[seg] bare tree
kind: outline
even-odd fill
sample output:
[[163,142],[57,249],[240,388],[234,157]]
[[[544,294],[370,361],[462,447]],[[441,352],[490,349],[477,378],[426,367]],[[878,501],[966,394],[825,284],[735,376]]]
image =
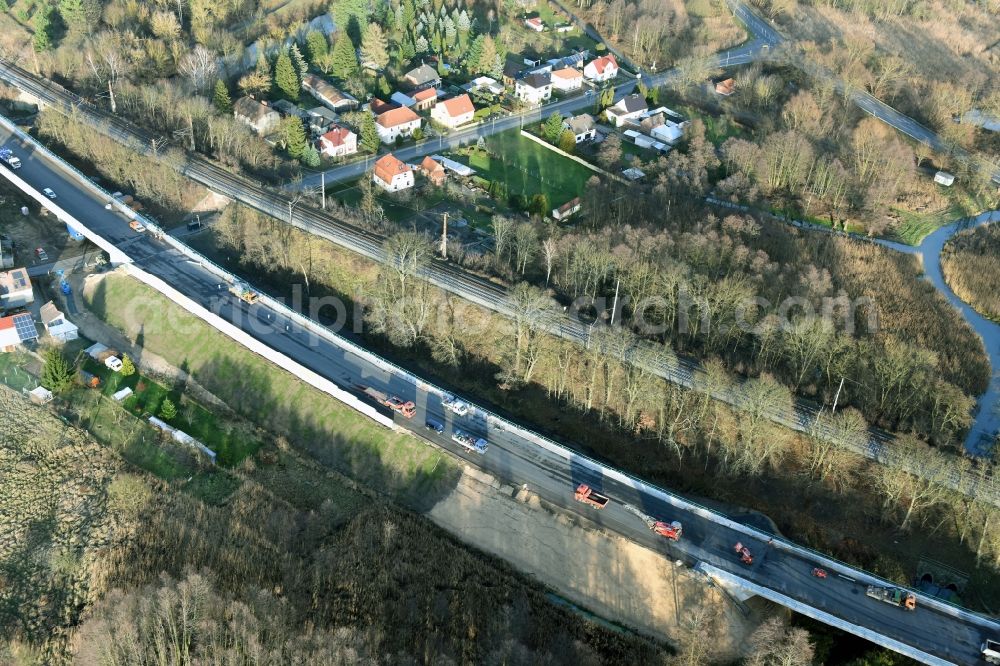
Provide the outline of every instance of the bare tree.
[[189,81],[192,87],[196,92],[201,93],[214,83],[218,73],[218,65],[216,56],[199,43],[194,49],[180,59],[179,70]]

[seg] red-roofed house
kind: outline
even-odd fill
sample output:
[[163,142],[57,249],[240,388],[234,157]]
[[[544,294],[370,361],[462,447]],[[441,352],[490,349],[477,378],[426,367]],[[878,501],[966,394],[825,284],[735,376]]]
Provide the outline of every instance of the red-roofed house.
[[425,156],[421,164],[421,169],[430,182],[436,186],[440,186],[444,184],[447,175],[445,169],[442,164],[433,159],[429,156]]
[[554,90],[565,91],[571,91],[580,89],[583,84],[583,75],[577,68],[567,67],[552,72],[551,79],[552,85]]
[[409,165],[401,161],[390,153],[377,160],[374,165],[373,182],[384,190],[390,192],[394,192],[409,188],[414,186],[414,176],[413,171]]
[[415,103],[412,107],[417,110],[427,110],[434,106],[438,96],[437,90],[435,88],[431,87],[416,92],[411,96]]
[[353,154],[357,152],[357,135],[345,127],[338,125],[334,125],[330,130],[321,136],[318,142],[318,148],[320,153],[330,158],[345,156]]
[[13,315],[0,318],[0,352],[11,352],[22,343],[37,340],[39,336],[31,314],[23,312]]
[[398,136],[408,137],[421,126],[421,119],[411,109],[403,107],[388,110],[376,117],[376,127],[381,143],[393,143]]
[[401,105],[383,100],[373,97],[369,104],[369,108],[373,114],[377,116],[388,111],[399,107]]
[[736,86],[734,78],[727,78],[727,79],[720,81],[715,84],[715,89],[716,93],[725,96],[732,95],[735,91]]
[[468,94],[464,94],[459,96],[446,100],[437,103],[431,113],[432,119],[441,124],[450,128],[454,128],[472,121],[474,117],[475,109],[473,104]]
[[538,17],[532,17],[524,20],[525,26],[532,30],[537,32],[541,32],[545,30],[544,22]]
[[587,79],[598,82],[610,80],[617,76],[619,69],[617,62],[613,54],[609,54],[592,61],[585,66],[583,74]]

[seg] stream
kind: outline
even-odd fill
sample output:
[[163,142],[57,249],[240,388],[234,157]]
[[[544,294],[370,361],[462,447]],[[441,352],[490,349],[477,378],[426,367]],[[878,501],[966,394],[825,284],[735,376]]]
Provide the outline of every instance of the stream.
[[[984,342],[991,368],[991,376],[987,390],[979,399],[974,421],[965,444],[966,450],[973,455],[988,455],[997,432],[1000,431],[1000,325],[985,318],[954,294],[945,281],[941,266],[941,253],[947,241],[958,232],[992,222],[1000,222],[1000,210],[985,212],[977,216],[961,219],[930,234],[916,247],[879,239],[873,239],[879,244],[901,252],[916,255],[921,261],[927,278],[961,313],[965,319]],[[996,286],[1000,289],[1000,276],[996,276]]]

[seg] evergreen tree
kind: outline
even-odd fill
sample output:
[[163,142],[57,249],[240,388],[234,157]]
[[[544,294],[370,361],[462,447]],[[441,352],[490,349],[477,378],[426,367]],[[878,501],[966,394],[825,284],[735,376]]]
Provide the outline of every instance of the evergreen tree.
[[59,0],[58,7],[59,14],[67,28],[72,33],[80,35],[87,34],[93,31],[100,21],[102,11],[101,2],[97,0]]
[[292,61],[299,75],[300,82],[308,73],[308,65],[299,47],[296,43],[292,43],[289,49],[289,53]]
[[576,143],[576,138],[573,132],[569,130],[564,130],[560,136],[558,144],[559,148],[568,153],[572,153],[575,151]]
[[165,397],[160,406],[159,414],[162,419],[169,421],[177,416],[177,409],[173,402],[169,397]]
[[335,23],[341,33],[338,41],[343,39],[345,34],[351,38],[352,48],[356,48],[361,38],[361,27],[368,25],[369,11],[369,0],[337,0],[331,5]]
[[304,152],[302,156],[302,163],[310,168],[314,168],[319,166],[321,162],[321,157],[319,151],[313,146],[309,146]]
[[332,72],[334,76],[342,80],[346,79],[358,72],[358,62],[354,46],[350,39],[345,35],[341,35],[335,43],[332,55]]
[[403,0],[402,5],[402,15],[400,25],[401,29],[406,29],[415,24],[416,16],[416,9],[413,0]]
[[326,36],[322,32],[316,31],[310,31],[306,36],[306,52],[309,58],[309,62],[315,66],[319,66],[327,57],[329,52],[329,47]]
[[288,51],[282,51],[278,56],[275,66],[274,85],[277,90],[282,96],[291,101],[296,101],[299,99],[300,81]]
[[563,118],[560,113],[555,112],[545,121],[542,127],[542,133],[544,138],[550,143],[555,144],[559,139],[563,130]]
[[225,83],[221,78],[216,81],[213,93],[213,104],[220,113],[227,114],[231,112],[233,107],[231,97],[228,89]]
[[494,70],[497,60],[498,54],[495,41],[488,35],[483,39],[481,52],[477,62],[477,66],[475,71],[481,73],[489,75]]
[[53,347],[46,350],[44,354],[44,362],[41,380],[42,385],[57,394],[65,392],[72,387],[74,379],[73,369],[63,354],[58,348]]
[[422,35],[417,38],[415,43],[415,47],[416,53],[421,54],[427,53],[429,49],[429,45],[427,39]]
[[290,157],[297,159],[301,158],[306,150],[309,146],[304,127],[300,119],[294,116],[288,116],[282,120],[281,126],[282,136],[284,140],[286,150]]
[[361,125],[359,147],[363,152],[373,153],[377,152],[380,142],[374,118],[370,113],[365,113]]
[[272,74],[272,72],[270,64],[267,59],[262,48],[259,53],[257,61],[255,65],[255,72],[259,74],[267,76],[270,81]]
[[34,50],[40,52],[48,50],[52,47],[52,34],[54,30],[52,17],[55,11],[53,7],[46,5],[38,8],[32,19],[32,22],[35,33],[33,39],[33,46]]
[[365,62],[373,65],[377,70],[381,70],[385,68],[389,61],[387,41],[385,36],[380,26],[375,23],[371,23],[366,29],[363,38],[361,48],[362,57]]
[[384,75],[379,75],[376,82],[376,88],[378,92],[381,96],[385,97],[390,95],[392,90],[389,83]]
[[416,49],[413,40],[407,36],[403,40],[401,47],[401,58],[404,62],[408,62],[413,59],[416,53]]
[[607,108],[613,104],[614,96],[614,88],[609,87],[603,90],[600,97],[600,104],[602,108]]
[[132,360],[129,355],[123,354],[121,359],[122,363],[122,367],[120,373],[123,377],[127,377],[135,374],[136,370],[135,366]]
[[465,66],[470,73],[478,72],[479,62],[482,55],[485,36],[479,34],[473,41],[469,47],[465,59]]

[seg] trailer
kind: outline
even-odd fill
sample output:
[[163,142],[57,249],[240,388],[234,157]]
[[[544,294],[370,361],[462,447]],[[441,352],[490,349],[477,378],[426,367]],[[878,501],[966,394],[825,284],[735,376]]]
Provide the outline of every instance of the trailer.
[[415,404],[411,401],[405,401],[397,396],[391,395],[373,388],[364,386],[357,386],[358,390],[372,399],[381,405],[388,407],[394,411],[398,412],[407,419],[412,418],[416,413]]
[[474,453],[485,454],[488,448],[488,440],[464,432],[460,430],[455,430],[451,439],[473,454]]
[[15,170],[21,168],[21,162],[18,157],[16,157],[10,148],[5,147],[0,150],[0,161],[8,165],[10,168]]
[[634,514],[642,520],[650,530],[661,536],[675,541],[679,541],[683,532],[682,524],[676,520],[671,522],[661,521],[642,512],[635,507],[629,504],[625,504],[624,508]]
[[587,484],[580,484],[576,489],[574,493],[574,498],[576,501],[588,504],[599,510],[605,508],[610,501],[610,498],[595,491]]
[[886,603],[912,611],[916,609],[916,595],[911,592],[900,588],[869,585],[866,590],[867,596]]
[[1000,663],[1000,641],[995,641],[988,638],[981,646],[981,653],[984,659],[987,663],[996,665]]

